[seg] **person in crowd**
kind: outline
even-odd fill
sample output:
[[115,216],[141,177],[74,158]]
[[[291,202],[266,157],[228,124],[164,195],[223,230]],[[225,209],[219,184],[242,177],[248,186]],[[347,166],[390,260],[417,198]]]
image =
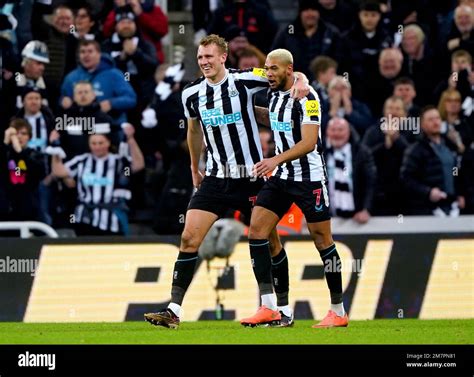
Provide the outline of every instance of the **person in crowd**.
[[[96,40],[100,41],[101,34],[100,34],[98,25],[98,21],[94,18],[92,8],[86,3],[80,5],[78,9],[74,13],[74,24],[72,29],[68,36],[67,41],[68,48],[70,48],[76,54],[79,44],[80,40]],[[75,63],[72,68],[69,71],[75,68]]]
[[342,76],[336,76],[330,81],[328,86],[329,102],[329,117],[332,118],[337,117],[344,118],[355,128],[359,135],[363,135],[366,129],[373,123],[373,119],[369,107],[362,102],[352,98],[351,83]]
[[129,189],[130,174],[137,172],[144,168],[144,158],[134,138],[134,127],[128,124],[124,129],[131,152],[131,158],[110,152],[111,142],[108,133],[94,133],[89,136],[89,144],[90,152],[79,155],[64,164],[58,154],[52,157],[52,171],[56,177],[62,179],[68,187],[77,187],[77,202],[74,213],[74,228],[77,235],[128,235],[128,218],[126,201],[131,199],[131,193]]
[[116,16],[115,33],[103,44],[103,51],[109,53],[114,60],[117,68],[129,75],[129,80],[138,98],[138,105],[148,102],[149,98],[153,95],[153,90],[155,85],[153,76],[157,65],[156,54],[153,44],[143,39],[138,31],[135,19],[135,14],[132,12],[120,12],[117,9]]
[[310,69],[313,75],[314,79],[311,85],[316,91],[320,100],[321,110],[321,121],[322,133],[324,136],[329,117],[329,110],[330,106],[328,88],[329,83],[337,75],[338,63],[333,59],[326,56],[319,56],[312,60],[310,65]]
[[82,80],[91,81],[102,111],[109,114],[113,118],[115,123],[120,124],[126,122],[126,111],[135,107],[137,103],[136,95],[130,84],[126,79],[123,72],[114,67],[113,60],[107,55],[101,53],[101,47],[97,41],[82,40],[79,45],[79,66],[67,75],[62,85],[61,92],[61,105],[63,109],[68,109],[73,103],[72,99],[74,87],[74,83]]
[[402,75],[410,77],[414,81],[417,94],[416,100],[419,106],[424,106],[429,102],[435,85],[438,79],[440,67],[437,63],[438,59],[435,58],[432,52],[427,46],[425,34],[421,27],[415,24],[404,27],[401,48],[404,56],[402,70]]
[[108,14],[103,26],[103,34],[105,38],[110,38],[115,30],[116,18],[117,14],[131,11],[135,16],[137,28],[144,39],[154,45],[156,53],[156,59],[161,65],[165,60],[165,56],[161,40],[168,32],[168,19],[159,6],[155,4],[155,0],[114,0],[114,9]]
[[320,14],[321,6],[317,0],[300,0],[297,18],[292,23],[281,30],[277,35],[273,43],[272,49],[282,48],[290,51],[294,58],[294,70],[304,73],[311,81],[313,78],[310,71],[310,62],[316,57],[320,55],[324,55],[332,57],[339,61],[340,38],[336,28],[330,25],[326,25],[320,18]]
[[450,88],[443,92],[437,108],[440,114],[442,120],[441,127],[441,134],[451,142],[454,148],[453,149],[461,156],[474,140],[474,114],[467,118],[462,115],[461,100],[462,102],[461,94],[455,89]]
[[343,71],[350,72],[351,78],[355,85],[363,85],[368,74],[378,69],[378,61],[380,53],[383,49],[391,47],[393,42],[391,37],[381,21],[381,12],[379,2],[372,0],[361,2],[358,14],[358,20],[353,28],[344,36],[345,50],[349,53],[349,58],[342,61],[342,65]]
[[57,100],[58,99],[62,80],[76,65],[76,51],[72,48],[77,47],[68,45],[68,41],[74,26],[74,15],[72,9],[65,5],[60,4],[53,9],[51,26],[44,21],[44,31],[40,39],[44,41],[48,48],[50,63],[45,67],[44,78],[48,85],[49,93],[52,105],[56,106]]
[[408,147],[405,153],[400,173],[401,181],[405,191],[405,198],[409,215],[416,215],[457,216],[465,204],[464,197],[457,195],[454,169],[457,165],[455,153],[447,147],[441,135],[441,117],[438,110],[433,106],[428,106],[421,110],[420,119],[423,136],[419,141]]
[[278,25],[275,20],[271,9],[263,5],[260,1],[252,0],[232,0],[227,2],[223,6],[216,9],[214,13],[210,24],[208,28],[208,34],[215,34],[222,35],[230,26],[235,25],[245,31],[247,37],[250,43],[265,53],[269,52],[272,45],[272,41],[278,30]]
[[[60,127],[56,127],[51,136],[50,141],[56,148],[60,146],[65,154],[61,154],[63,159],[70,160],[76,156],[89,152],[89,135],[95,133],[110,133],[109,137],[116,148],[119,145],[120,129],[111,116],[101,110],[101,106],[97,100],[92,83],[88,81],[77,81],[74,86],[73,102],[71,106],[65,110],[59,119],[61,122]],[[49,149],[53,154],[57,154],[58,149]]]
[[461,214],[467,214],[474,215],[474,146],[471,142],[471,144],[466,150],[463,156],[460,167],[459,174],[459,193],[461,200]]
[[443,79],[436,87],[434,94],[433,103],[438,103],[442,92],[450,88],[456,89],[461,93],[463,113],[466,117],[472,114],[474,94],[474,71],[472,68],[472,55],[468,52],[464,50],[456,50],[451,57],[451,72],[448,78]]
[[353,3],[341,0],[318,0],[321,6],[320,10],[321,18],[325,23],[330,24],[337,28],[340,33],[342,34],[346,32],[352,28],[355,22],[355,18],[354,15],[357,10]]
[[379,66],[377,71],[366,78],[364,87],[362,91],[357,87],[353,94],[358,98],[367,103],[371,110],[373,116],[377,117],[381,115],[384,102],[393,92],[393,84],[401,75],[403,60],[403,56],[399,49],[395,48],[388,48],[381,51],[379,58]]
[[458,50],[467,50],[472,56],[474,53],[474,8],[467,5],[460,5],[455,9],[454,16],[454,21],[447,37],[447,41],[445,47],[450,52]]
[[250,45],[243,50],[239,55],[237,66],[238,69],[246,69],[259,67],[260,68],[264,66],[265,59],[265,55],[255,47]]
[[0,14],[0,50],[1,54],[0,65],[0,126],[0,133],[4,131],[4,125],[7,124],[8,120],[15,112],[15,95],[12,96],[16,89],[16,83],[18,78],[16,75],[19,65],[12,41],[8,34],[13,28],[12,22],[6,14]]
[[22,51],[22,60],[21,64],[22,68],[22,72],[18,76],[16,80],[16,95],[10,98],[15,101],[15,106],[17,112],[23,107],[22,95],[28,87],[39,91],[42,97],[43,104],[47,106],[49,105],[48,97],[49,91],[43,77],[46,65],[50,63],[48,48],[44,42],[35,40],[29,42]]
[[351,132],[349,123],[343,118],[334,118],[329,121],[326,133],[326,147],[324,152],[329,180],[329,192],[332,214],[339,217],[350,218],[359,223],[366,223],[370,220],[377,178],[376,167],[372,155],[368,147],[361,143],[357,143]]
[[34,149],[28,147],[28,143],[32,135],[31,125],[25,119],[12,119],[4,134],[3,143],[0,143],[0,160],[2,164],[0,171],[1,176],[0,181],[4,185],[6,194],[2,199],[7,201],[0,204],[0,208],[3,208],[4,220],[13,221],[38,221],[40,218],[39,207],[38,188],[41,181],[46,175],[43,159],[39,152]]
[[384,116],[381,121],[368,129],[362,141],[363,144],[369,147],[373,156],[377,170],[377,177],[372,214],[378,216],[396,215],[403,213],[404,203],[403,199],[400,195],[401,190],[400,173],[400,169],[405,149],[410,144],[404,134],[413,133],[413,131],[407,130],[404,132],[400,129],[404,119],[406,119],[406,112],[403,100],[399,97],[392,96],[385,101],[384,108]]
[[412,79],[408,77],[401,77],[394,82],[393,96],[400,97],[403,101],[405,108],[407,111],[407,116],[412,117],[418,117],[420,112],[420,107],[414,103],[414,99],[416,98],[417,94],[416,90],[415,85]]

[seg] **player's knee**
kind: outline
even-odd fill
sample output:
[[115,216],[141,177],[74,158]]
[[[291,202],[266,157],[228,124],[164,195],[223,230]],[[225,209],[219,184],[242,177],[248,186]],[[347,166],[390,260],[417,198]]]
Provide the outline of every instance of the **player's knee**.
[[196,235],[192,232],[186,229],[182,232],[181,239],[181,245],[180,247],[181,251],[196,251],[199,247],[199,241]]
[[318,251],[324,250],[333,244],[334,242],[331,235],[321,231],[316,230],[311,232],[311,236]]
[[248,238],[251,239],[268,239],[269,235],[267,231],[260,225],[251,223],[250,228],[249,226]]

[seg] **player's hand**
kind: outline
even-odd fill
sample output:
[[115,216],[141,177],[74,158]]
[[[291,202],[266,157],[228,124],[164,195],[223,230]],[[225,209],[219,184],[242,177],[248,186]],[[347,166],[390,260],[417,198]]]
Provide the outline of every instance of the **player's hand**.
[[431,189],[429,197],[430,201],[435,202],[437,202],[443,199],[445,199],[447,198],[447,194],[436,187],[435,187]]
[[203,175],[201,171],[197,170],[198,171],[192,170],[192,174],[193,186],[197,189],[199,189],[203,179]]
[[255,176],[260,177],[266,176],[267,174],[271,173],[275,169],[278,164],[278,163],[274,157],[270,158],[268,158],[264,159],[256,164],[254,167],[253,172]]
[[295,83],[291,88],[290,91],[290,95],[292,98],[301,99],[307,96],[310,92],[310,88],[309,84],[301,79],[297,79]]

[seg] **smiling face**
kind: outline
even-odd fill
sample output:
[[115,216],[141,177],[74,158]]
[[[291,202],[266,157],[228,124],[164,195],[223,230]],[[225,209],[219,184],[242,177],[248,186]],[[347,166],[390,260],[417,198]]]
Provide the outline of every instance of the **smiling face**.
[[227,58],[227,53],[223,52],[216,44],[212,43],[205,45],[200,45],[198,49],[197,56],[197,60],[201,71],[205,78],[209,79],[211,82],[216,83],[220,81],[224,77],[225,73],[225,62]]
[[332,147],[336,149],[342,148],[349,141],[350,137],[350,130],[348,122],[342,118],[333,118],[328,124],[326,135],[329,142]]
[[268,56],[266,60],[264,68],[268,79],[269,85],[272,90],[278,90],[285,91],[291,88],[293,83],[291,80],[293,76],[293,64],[284,63],[281,58]]

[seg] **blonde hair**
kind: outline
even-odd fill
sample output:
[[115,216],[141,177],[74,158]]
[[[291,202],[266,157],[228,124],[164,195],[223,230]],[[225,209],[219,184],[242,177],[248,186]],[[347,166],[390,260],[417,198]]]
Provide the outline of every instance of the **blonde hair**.
[[214,44],[218,47],[222,54],[223,53],[227,53],[228,51],[228,44],[225,40],[225,39],[215,34],[211,34],[207,36],[206,36],[201,39],[199,44],[202,46],[207,46],[213,44]]
[[349,89],[351,89],[351,85],[349,81],[347,80],[342,76],[336,76],[329,82],[328,86],[328,90],[330,90],[338,84],[341,83],[346,87]]
[[442,92],[437,108],[440,114],[442,120],[446,120],[447,118],[447,113],[445,104],[449,96],[454,96],[458,97],[460,102],[461,102],[462,98],[460,92],[454,88],[450,88]]
[[285,64],[293,64],[293,57],[290,51],[289,51],[285,49],[277,49],[272,51],[267,55],[267,59],[276,59]]

